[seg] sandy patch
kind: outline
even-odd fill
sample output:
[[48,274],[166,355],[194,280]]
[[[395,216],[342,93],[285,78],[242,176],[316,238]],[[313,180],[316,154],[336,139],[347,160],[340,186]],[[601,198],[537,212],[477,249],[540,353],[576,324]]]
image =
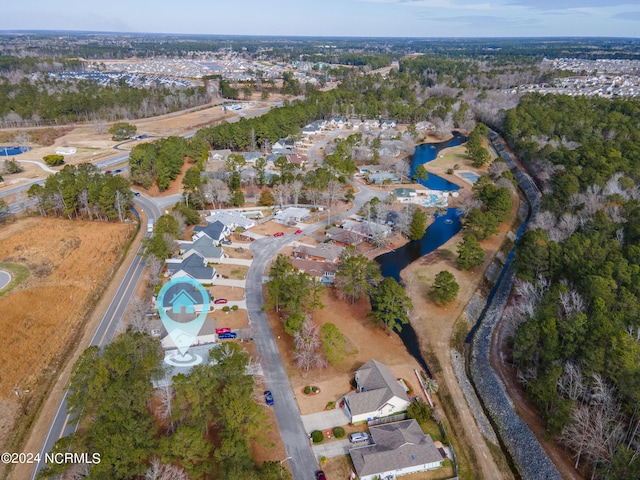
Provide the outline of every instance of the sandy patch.
[[240,287],[235,287],[223,285],[215,285],[205,288],[210,292],[214,299],[224,298],[231,301],[239,301],[244,299],[244,289]]

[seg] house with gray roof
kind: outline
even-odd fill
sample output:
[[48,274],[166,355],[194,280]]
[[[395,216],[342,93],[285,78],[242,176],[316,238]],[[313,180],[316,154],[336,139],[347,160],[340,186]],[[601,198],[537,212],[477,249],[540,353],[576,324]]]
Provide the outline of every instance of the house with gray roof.
[[243,152],[242,155],[246,162],[250,164],[254,164],[256,160],[264,156],[261,152]]
[[193,231],[192,240],[195,241],[203,236],[207,236],[211,241],[219,242],[223,239],[230,234],[231,230],[228,226],[219,221],[215,221],[205,226],[195,226]]
[[207,260],[197,252],[194,252],[186,258],[182,259],[170,259],[166,261],[167,265],[167,273],[172,279],[177,278],[189,277],[203,284],[212,284],[215,278],[216,272],[215,268],[207,266]]
[[179,241],[179,245],[180,253],[183,257],[183,259],[195,253],[203,257],[207,263],[219,263],[224,256],[223,248],[215,245],[207,236],[203,236],[192,242],[183,241]]
[[412,419],[370,427],[370,433],[373,444],[356,448],[352,448],[349,452],[357,475],[360,480],[368,480],[394,478],[413,473],[440,468],[444,459],[442,454],[429,435],[424,434],[416,420]]
[[231,210],[212,210],[210,215],[205,219],[209,223],[219,222],[225,225],[231,231],[235,230],[236,227],[241,227],[246,230],[255,226],[256,225],[256,221],[243,215],[242,212]]
[[375,360],[370,360],[354,373],[357,387],[356,392],[351,392],[344,396],[344,406],[353,424],[391,415],[397,413],[406,411],[410,403],[404,385],[396,379],[387,366]]
[[382,185],[387,182],[392,183],[398,183],[402,180],[397,174],[390,172],[379,172],[375,173],[369,173],[365,175],[367,182],[371,184],[372,183],[378,185]]
[[412,203],[413,199],[417,197],[417,193],[415,189],[409,188],[397,188],[393,191],[396,201],[403,203]]
[[286,225],[290,224],[294,224],[303,220],[309,217],[310,213],[310,209],[307,208],[291,207],[286,208],[286,209],[278,211],[274,216],[274,221]]
[[295,146],[295,144],[294,140],[282,138],[280,138],[277,142],[272,145],[272,150],[293,150]]
[[316,246],[300,245],[293,251],[294,258],[306,260],[312,260],[322,262],[327,262],[334,263],[338,262],[340,256],[344,250],[344,247],[325,243],[323,243]]

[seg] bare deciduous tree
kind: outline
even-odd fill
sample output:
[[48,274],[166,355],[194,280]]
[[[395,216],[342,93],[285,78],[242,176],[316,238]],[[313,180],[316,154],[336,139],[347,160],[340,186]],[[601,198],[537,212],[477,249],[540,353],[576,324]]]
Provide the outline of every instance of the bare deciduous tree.
[[313,368],[326,368],[327,362],[320,350],[321,342],[317,325],[311,319],[307,318],[303,324],[301,330],[294,334],[294,340],[295,348],[294,357],[297,367],[306,372]]
[[290,191],[294,205],[298,206],[299,197],[303,187],[303,182],[297,179],[292,181],[289,185]]
[[164,261],[152,254],[147,257],[148,272],[149,276],[148,282],[149,286],[153,289],[159,284],[161,280],[160,276],[164,265]]
[[128,328],[135,332],[148,333],[148,327],[145,315],[148,308],[148,303],[141,297],[136,296],[131,299],[127,308],[126,319]]
[[163,464],[158,457],[153,457],[147,470],[145,473],[145,480],[190,480],[186,472],[177,466]]
[[202,188],[205,198],[216,208],[220,208],[221,204],[228,202],[230,195],[229,189],[225,182],[220,179],[215,178],[210,180],[202,186]]

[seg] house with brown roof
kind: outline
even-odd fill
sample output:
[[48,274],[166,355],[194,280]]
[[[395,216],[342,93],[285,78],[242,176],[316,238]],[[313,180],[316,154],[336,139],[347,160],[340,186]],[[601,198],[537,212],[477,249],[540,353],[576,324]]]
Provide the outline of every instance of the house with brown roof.
[[394,478],[404,475],[434,469],[441,467],[444,459],[441,453],[429,435],[425,435],[416,420],[412,419],[370,427],[370,433],[373,444],[356,448],[352,448],[349,452],[359,480],[368,480]]
[[356,392],[350,392],[343,397],[345,408],[352,424],[363,422],[397,413],[406,411],[410,403],[404,384],[397,380],[387,366],[373,359],[367,362],[355,372],[355,379],[357,387]]

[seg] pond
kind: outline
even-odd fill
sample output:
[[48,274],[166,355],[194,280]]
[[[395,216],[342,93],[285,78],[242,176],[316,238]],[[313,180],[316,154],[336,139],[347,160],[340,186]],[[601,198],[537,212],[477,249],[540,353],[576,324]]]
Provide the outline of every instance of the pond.
[[[410,168],[410,177],[414,174],[417,165],[427,163],[434,160],[443,149],[460,145],[466,142],[467,138],[458,132],[453,132],[453,137],[446,141],[438,143],[426,143],[417,146],[413,155]],[[460,188],[455,184],[435,174],[430,173],[426,181],[417,182],[432,190],[449,191],[456,191]]]
[[[410,242],[394,251],[379,256],[374,259],[379,263],[383,277],[392,277],[400,282],[400,272],[409,265],[423,256],[437,249],[459,232],[462,226],[460,216],[456,208],[448,208],[445,213],[436,213],[434,221],[428,228],[421,239]],[[442,149],[459,145],[465,142],[467,138],[455,131],[453,138],[447,141],[436,144],[425,144],[417,146],[410,169],[412,174],[418,164],[425,163],[434,160]],[[430,371],[421,353],[418,340],[412,325],[403,325],[402,331],[398,333],[408,351],[418,362],[427,373],[431,375]],[[428,180],[420,183],[430,189],[454,191],[460,188],[456,185],[436,175],[429,174]]]

